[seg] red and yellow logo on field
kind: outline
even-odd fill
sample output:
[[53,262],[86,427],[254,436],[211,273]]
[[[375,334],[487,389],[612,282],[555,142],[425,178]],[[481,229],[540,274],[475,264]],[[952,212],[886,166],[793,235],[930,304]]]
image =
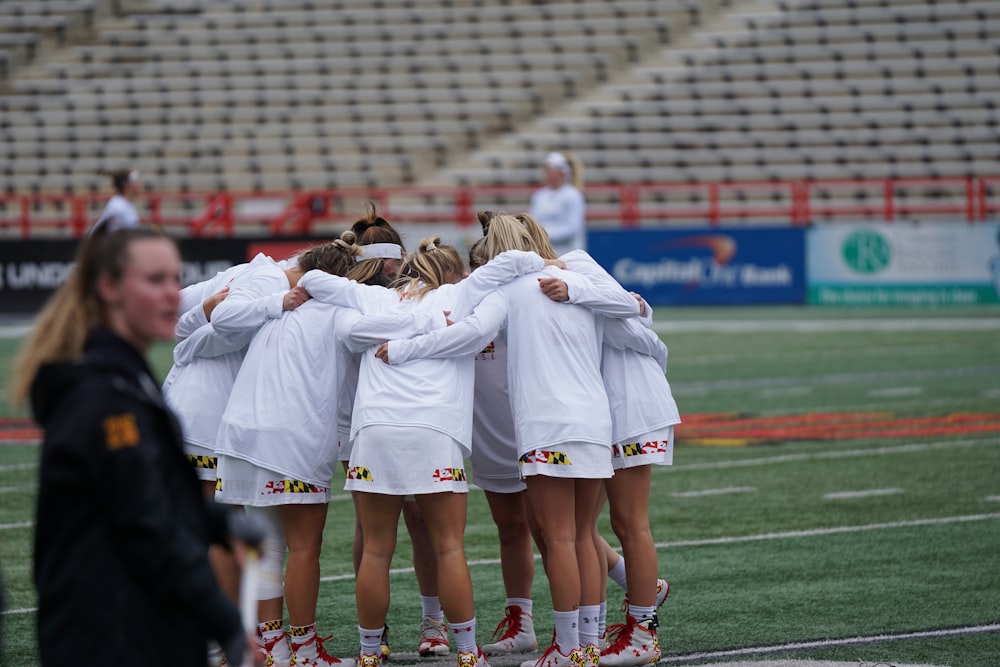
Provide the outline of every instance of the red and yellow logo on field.
[[792,441],[829,440],[857,440],[866,439],[920,437],[1000,432],[1000,414],[956,414],[925,417],[896,417],[892,412],[851,412],[847,413],[812,413],[793,415],[758,417],[727,413],[706,413],[683,416],[683,423],[675,427],[677,443],[714,446],[735,446]]

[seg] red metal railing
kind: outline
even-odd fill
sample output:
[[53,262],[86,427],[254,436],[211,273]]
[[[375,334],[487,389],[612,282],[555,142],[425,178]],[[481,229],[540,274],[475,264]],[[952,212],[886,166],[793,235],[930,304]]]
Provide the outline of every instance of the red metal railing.
[[[1000,212],[1000,175],[975,177],[800,181],[761,181],[690,183],[605,184],[587,185],[588,220],[592,225],[633,227],[675,223],[717,225],[754,223],[803,225],[832,220],[887,222],[903,219],[943,219],[981,223]],[[240,231],[270,235],[309,235],[317,225],[348,224],[357,218],[365,200],[374,200],[381,214],[394,222],[431,222],[467,225],[475,223],[475,211],[488,208],[515,212],[526,209],[528,200],[537,185],[422,188],[411,187],[265,192],[153,192],[144,195],[138,204],[144,220],[196,237],[229,236]],[[51,234],[81,236],[101,212],[108,194],[16,194],[0,196],[0,231],[16,229],[23,239]]]

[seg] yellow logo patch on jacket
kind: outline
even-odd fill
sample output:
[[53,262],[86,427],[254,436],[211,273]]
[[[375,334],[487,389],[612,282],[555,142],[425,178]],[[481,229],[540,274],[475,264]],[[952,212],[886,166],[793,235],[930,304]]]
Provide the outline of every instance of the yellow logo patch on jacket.
[[126,413],[119,415],[109,416],[102,421],[105,433],[105,441],[107,448],[113,451],[125,448],[135,447],[139,444],[140,434],[135,415],[131,413]]

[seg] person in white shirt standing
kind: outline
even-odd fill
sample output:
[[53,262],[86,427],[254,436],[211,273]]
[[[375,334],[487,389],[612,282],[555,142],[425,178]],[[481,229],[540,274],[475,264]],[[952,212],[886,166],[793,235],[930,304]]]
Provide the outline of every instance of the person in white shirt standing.
[[544,186],[533,193],[530,200],[529,214],[543,226],[557,255],[560,256],[574,249],[585,249],[587,240],[586,225],[586,206],[582,190],[582,167],[578,159],[570,153],[551,152],[544,159]]
[[142,183],[139,172],[135,170],[118,170],[110,173],[112,183],[115,193],[108,201],[104,210],[101,215],[91,228],[90,233],[95,229],[108,224],[110,232],[119,229],[139,226],[140,218],[133,201],[142,191]]

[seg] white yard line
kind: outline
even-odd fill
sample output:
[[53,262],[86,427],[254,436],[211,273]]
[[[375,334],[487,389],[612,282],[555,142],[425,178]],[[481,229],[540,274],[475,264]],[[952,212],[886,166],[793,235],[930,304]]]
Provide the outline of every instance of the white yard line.
[[680,492],[672,493],[671,496],[675,498],[690,498],[714,496],[734,494],[753,493],[757,491],[757,487],[726,487],[728,488],[709,489],[694,491]]
[[767,333],[771,332],[810,333],[851,332],[875,331],[880,332],[913,331],[985,331],[1000,330],[1000,318],[912,318],[890,319],[819,319],[797,320],[778,319],[760,320],[667,320],[654,322],[651,327],[657,334],[706,332],[715,333]]
[[825,494],[821,497],[825,500],[836,500],[857,499],[882,496],[899,494],[904,492],[903,489],[895,488],[886,488],[882,489],[876,489],[852,491],[833,492]]
[[[748,542],[813,537],[858,532],[885,530],[899,528],[962,523],[1000,519],[1000,513],[946,517],[885,523],[838,527],[718,538],[657,543],[656,548],[660,550],[676,548],[735,544]],[[350,581],[355,579],[355,574],[344,574],[321,577],[320,582]],[[481,559],[467,562],[470,567],[500,565],[500,559]],[[390,575],[413,574],[413,567],[390,569]],[[4,611],[3,614],[18,614],[35,612],[35,607]],[[910,638],[905,635],[897,638]],[[535,554],[536,561],[541,558]],[[706,658],[714,655],[705,654]]]
[[984,498],[985,501],[990,502],[1000,502],[1000,495],[994,495],[992,496],[988,496]]
[[36,462],[27,462],[24,463],[0,465],[0,473],[5,472],[12,471],[25,470],[37,468],[39,464]]
[[892,387],[870,390],[866,393],[869,397],[886,398],[892,398],[911,397],[921,395],[924,391],[924,387],[914,386],[906,386],[902,387]]
[[662,659],[658,664],[681,664],[719,658],[735,657],[831,648],[843,646],[854,646],[903,640],[926,639],[1000,632],[1000,624],[979,625],[908,632],[893,633],[845,638],[750,647],[673,656]]
[[779,463],[802,462],[806,461],[888,455],[973,447],[1000,445],[1000,437],[981,440],[972,440],[933,442],[850,450],[839,450],[810,453],[791,454],[705,463],[685,464],[670,466],[654,466],[653,471],[659,473],[681,472],[691,470],[710,470],[749,467]]
[[5,610],[2,613],[2,615],[12,615],[33,613],[37,611],[37,607],[31,607],[29,608],[24,608]]
[[30,521],[25,522],[21,522],[6,524],[0,524],[0,531],[5,530],[21,529],[26,528],[30,528],[34,526],[34,522]]
[[[659,550],[692,547],[724,545],[763,541],[804,538],[860,532],[887,530],[902,528],[965,523],[1000,519],[1000,513],[956,516],[893,522],[790,531],[740,536],[734,536],[697,540],[688,540],[658,543],[654,546]],[[332,575],[321,578],[321,582],[346,581],[355,579],[354,573],[348,574]],[[469,567],[500,565],[500,559],[490,559],[468,561]],[[411,574],[415,571],[411,567],[390,570],[390,575]],[[535,559],[541,559],[536,554]]]
[[19,486],[6,486],[0,487],[0,494],[13,493],[36,489],[36,485],[21,485]]

